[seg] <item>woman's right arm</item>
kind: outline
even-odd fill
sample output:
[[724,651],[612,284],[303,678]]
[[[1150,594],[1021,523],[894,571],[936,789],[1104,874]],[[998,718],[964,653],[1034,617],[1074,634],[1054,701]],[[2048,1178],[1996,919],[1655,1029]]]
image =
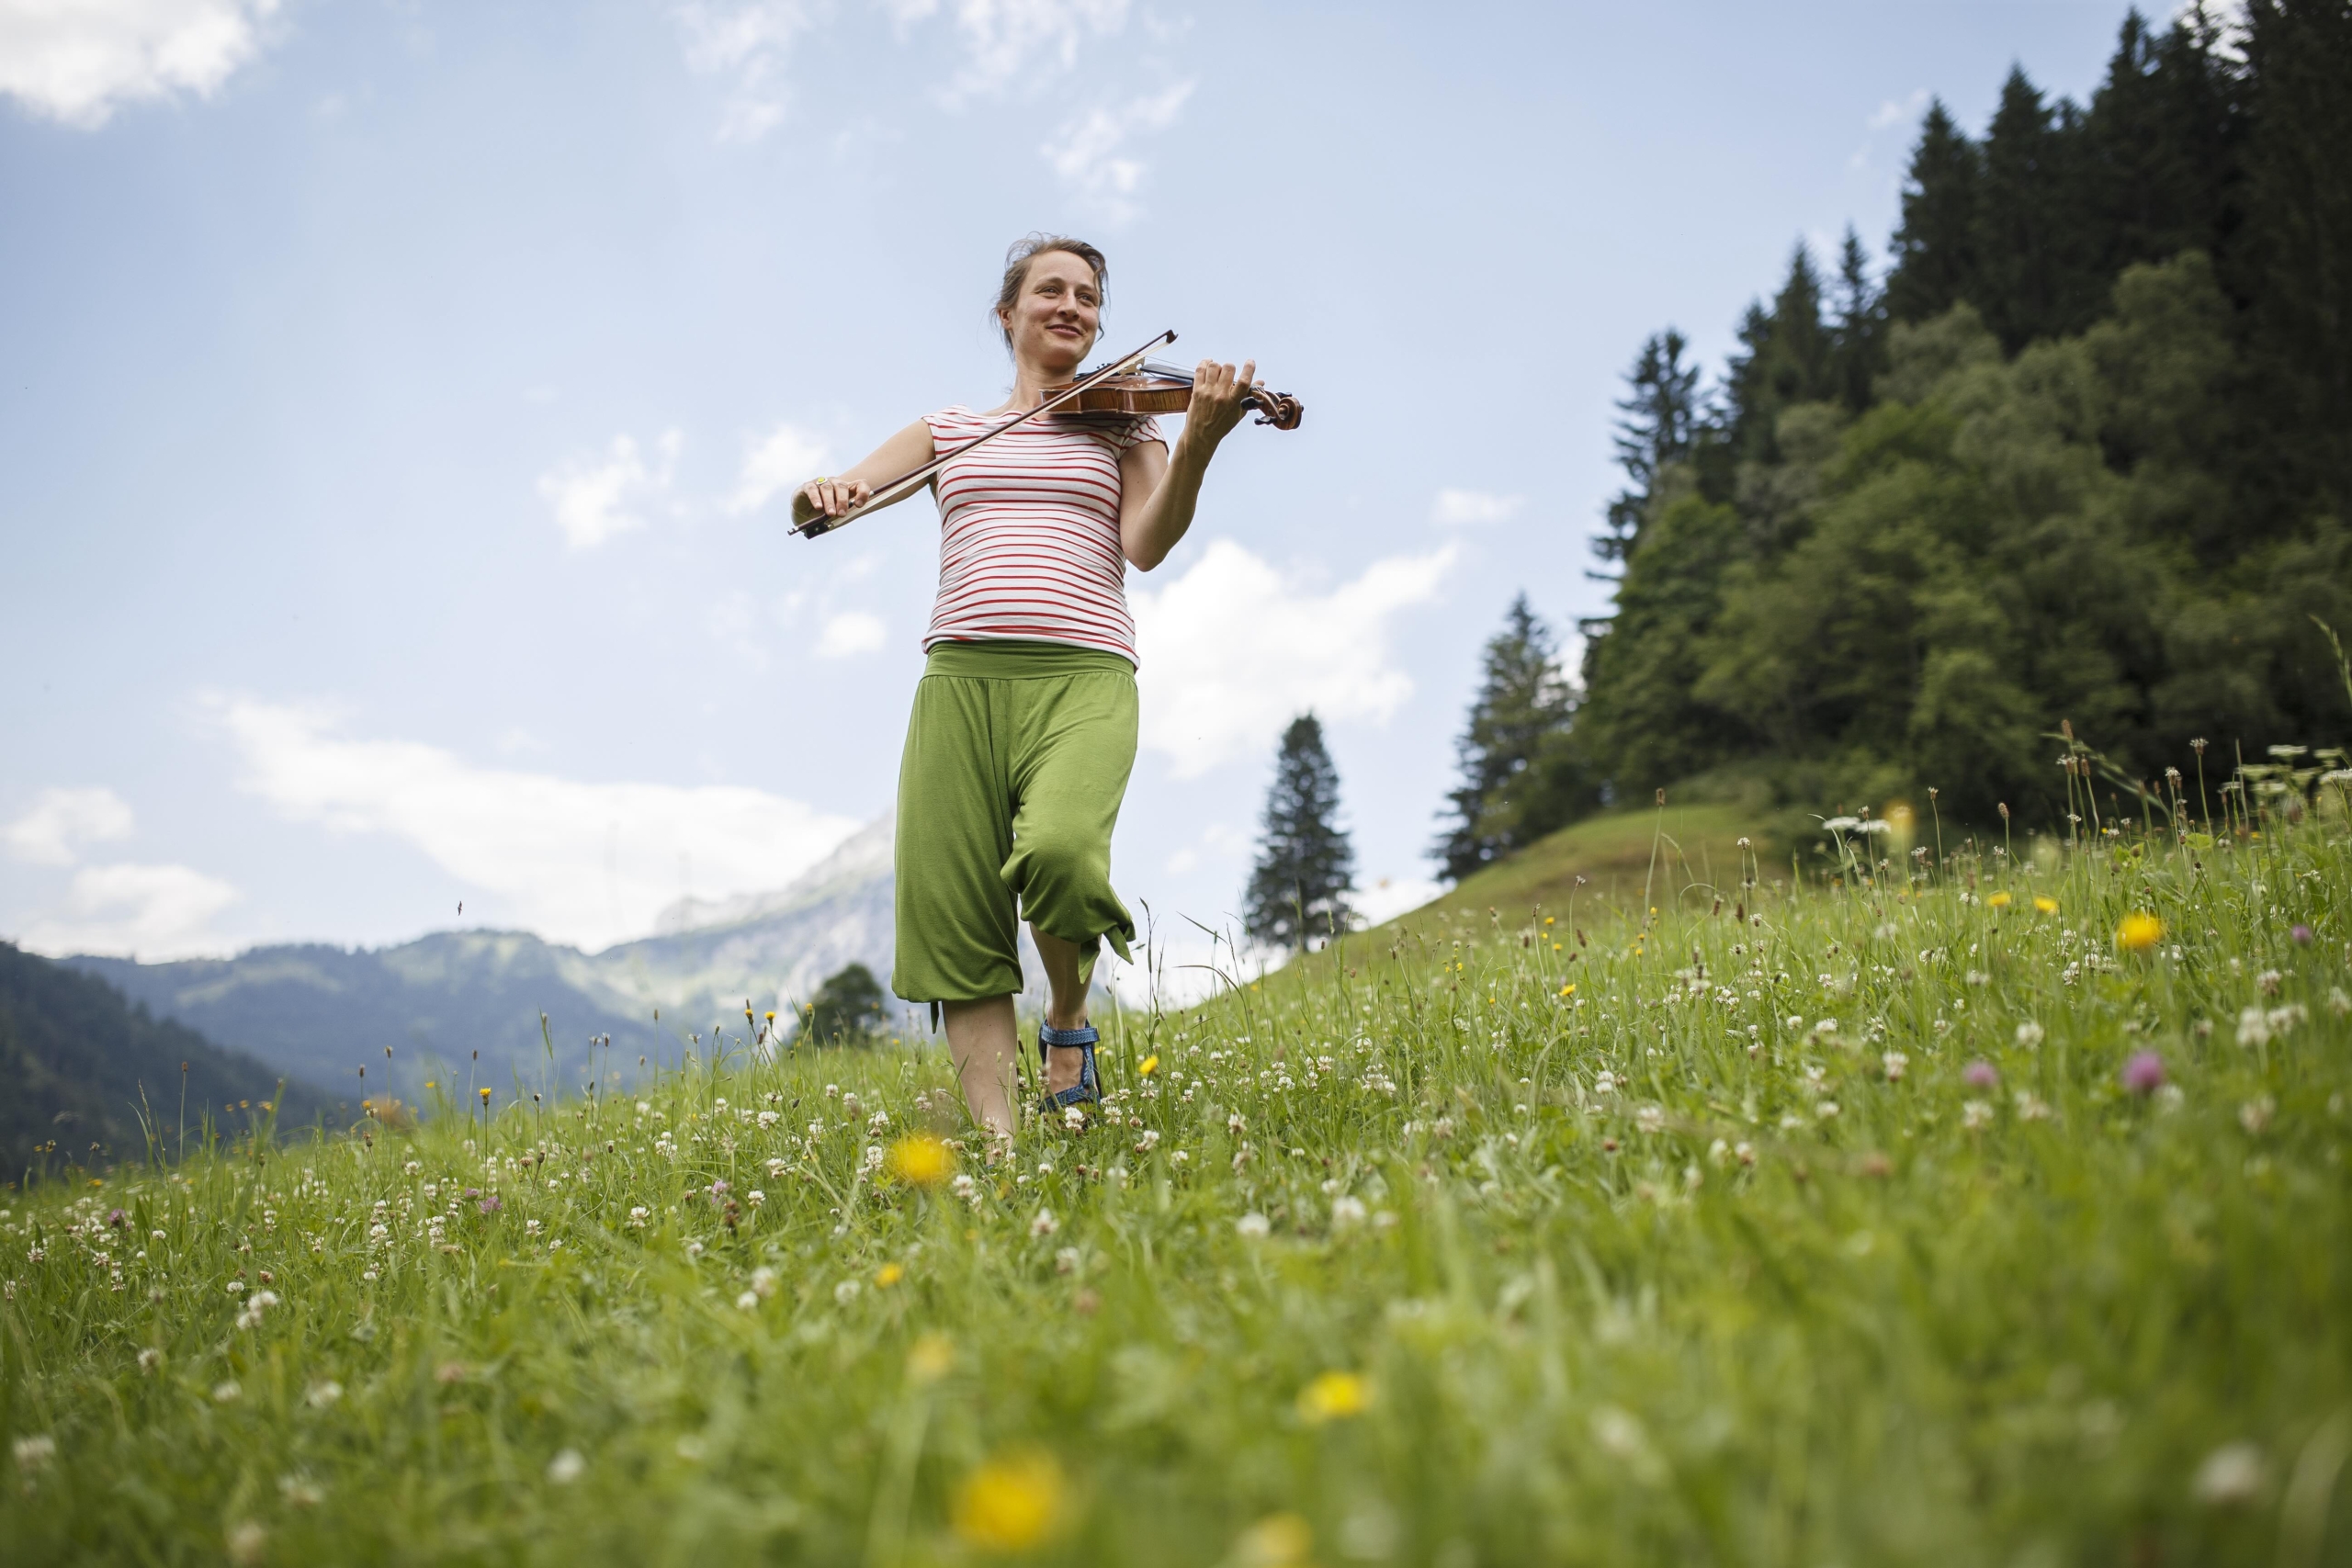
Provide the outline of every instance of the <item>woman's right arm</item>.
[[807,481],[794,495],[793,519],[796,525],[820,516],[838,516],[865,502],[876,490],[932,461],[936,452],[928,421],[918,420],[893,435],[863,460],[842,474]]

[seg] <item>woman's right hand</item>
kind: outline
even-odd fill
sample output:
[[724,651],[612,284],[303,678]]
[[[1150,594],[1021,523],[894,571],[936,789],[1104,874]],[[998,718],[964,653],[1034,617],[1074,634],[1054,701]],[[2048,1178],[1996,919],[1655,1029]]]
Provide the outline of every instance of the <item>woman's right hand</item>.
[[827,477],[808,481],[795,495],[793,513],[795,525],[806,523],[819,517],[838,517],[865,503],[872,496],[871,487],[863,481]]

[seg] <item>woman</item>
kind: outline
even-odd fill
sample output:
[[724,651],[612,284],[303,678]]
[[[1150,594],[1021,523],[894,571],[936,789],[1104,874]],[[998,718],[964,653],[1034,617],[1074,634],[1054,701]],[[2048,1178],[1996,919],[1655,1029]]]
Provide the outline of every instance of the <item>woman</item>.
[[1182,429],[1171,450],[1149,416],[1043,414],[958,461],[954,454],[1075,378],[1097,340],[1106,271],[1102,253],[1080,240],[1035,234],[1011,250],[994,311],[1016,368],[1011,398],[983,414],[958,404],[912,423],[846,473],[808,481],[795,496],[795,522],[844,513],[891,480],[944,454],[950,459],[933,482],[943,519],[939,587],[902,761],[897,814],[895,992],[908,1001],[943,1003],[950,1048],[971,1113],[996,1135],[1012,1134],[1017,1055],[1013,995],[1022,988],[1017,921],[1027,919],[1051,989],[1040,1043],[1049,1111],[1100,1098],[1086,996],[1102,940],[1126,958],[1135,927],[1109,882],[1109,844],[1136,749],[1134,628],[1124,597],[1125,567],[1157,568],[1189,529],[1208,462],[1240,418],[1255,365],[1199,365]]

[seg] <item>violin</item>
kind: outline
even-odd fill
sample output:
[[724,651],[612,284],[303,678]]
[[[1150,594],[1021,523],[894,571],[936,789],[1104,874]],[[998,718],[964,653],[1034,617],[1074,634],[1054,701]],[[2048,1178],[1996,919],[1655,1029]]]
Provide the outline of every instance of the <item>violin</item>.
[[[1131,414],[1182,412],[1190,405],[1193,372],[1146,358],[1150,352],[1176,341],[1175,332],[1161,333],[1127,356],[1109,362],[1061,387],[1046,389],[1038,405],[960,448],[953,457],[964,457],[982,445],[1040,416],[1060,412],[1107,412]],[[791,531],[810,539],[909,495],[929,483],[951,458],[942,456],[875,490],[866,502],[837,516],[815,516],[796,524]],[[1245,395],[1245,403],[1261,413],[1256,423],[1288,431],[1298,427],[1303,410],[1296,399],[1252,386]]]
[[[1194,377],[1193,370],[1147,358],[1104,379],[1081,378],[1085,385],[1072,400],[1062,404],[1057,412],[1138,415],[1184,412],[1189,406]],[[1304,408],[1296,398],[1253,385],[1244,395],[1245,405],[1259,412],[1255,423],[1287,431],[1299,427]],[[1081,385],[1075,382],[1043,389],[1048,398]],[[1122,369],[1114,364],[1098,369]]]

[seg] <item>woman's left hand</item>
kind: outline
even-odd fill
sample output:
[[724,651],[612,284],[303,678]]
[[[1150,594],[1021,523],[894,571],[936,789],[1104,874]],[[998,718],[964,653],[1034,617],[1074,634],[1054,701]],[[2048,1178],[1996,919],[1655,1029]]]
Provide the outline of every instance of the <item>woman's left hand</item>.
[[1247,405],[1245,398],[1254,385],[1254,360],[1244,363],[1238,373],[1232,365],[1203,360],[1196,368],[1186,417],[1188,434],[1197,433],[1197,438],[1214,446],[1238,424]]

